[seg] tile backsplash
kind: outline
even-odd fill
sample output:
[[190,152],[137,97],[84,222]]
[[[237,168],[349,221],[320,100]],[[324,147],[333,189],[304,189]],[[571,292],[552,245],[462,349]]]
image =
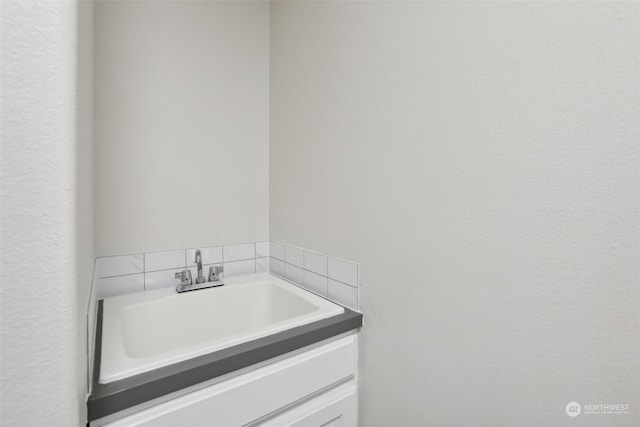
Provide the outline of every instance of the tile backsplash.
[[357,263],[333,257],[314,251],[278,242],[260,241],[242,244],[150,252],[97,258],[94,275],[97,279],[94,284],[97,299],[168,287],[174,287],[177,283],[174,274],[186,269],[190,269],[193,277],[197,277],[195,254],[197,249],[201,249],[203,268],[203,272],[207,277],[209,267],[222,265],[224,269],[223,277],[265,272],[269,272],[315,293],[357,310],[359,306],[359,268]]
[[236,275],[251,274],[258,272],[264,272],[269,270],[269,243],[265,241],[241,244],[149,252],[96,258],[97,294],[98,299],[124,294],[175,286],[177,282],[175,278],[175,273],[187,269],[191,270],[193,278],[197,275],[195,259],[195,253],[197,249],[201,249],[203,268],[203,272],[207,277],[209,267],[222,265],[224,269],[222,277],[231,277]]
[[355,310],[359,310],[359,267],[357,263],[333,257],[310,250],[272,241],[269,250],[269,264],[271,273],[296,284],[310,291],[330,299]]

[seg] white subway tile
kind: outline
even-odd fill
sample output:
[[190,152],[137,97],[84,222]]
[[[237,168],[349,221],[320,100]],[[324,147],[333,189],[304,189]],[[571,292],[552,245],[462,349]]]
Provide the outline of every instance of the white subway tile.
[[282,261],[286,260],[285,259],[284,249],[284,245],[280,243],[274,242],[270,242],[270,254],[269,252],[270,257],[278,259]]
[[222,258],[222,246],[215,246],[213,247],[197,248],[187,249],[186,254],[186,265],[189,267],[196,265],[195,260],[195,254],[197,249],[201,249],[202,264],[213,264],[222,263],[223,259]]
[[250,244],[231,245],[227,245],[223,246],[223,260],[225,263],[233,261],[243,260],[247,260],[255,258],[255,243],[248,243]]
[[256,242],[256,258],[269,257],[269,246],[270,246],[268,241],[262,241],[260,242]]
[[329,279],[328,282],[328,298],[329,298],[339,303],[355,310],[358,310],[358,289],[340,282]]
[[304,251],[304,269],[311,271],[324,276],[328,276],[328,256],[308,251]]
[[256,258],[256,273],[268,272],[269,270],[269,259],[268,257],[264,257],[262,258]]
[[144,291],[144,274],[135,274],[131,275],[119,276],[99,279],[98,284],[98,299],[106,298],[114,296]]
[[186,268],[185,250],[172,250],[170,251],[150,252],[145,254],[145,272],[181,268]]
[[298,267],[303,267],[303,253],[302,249],[297,248],[289,246],[285,246],[285,263],[292,264]]
[[130,254],[132,255],[113,256],[97,258],[97,266],[99,278],[111,277],[116,276],[135,274],[144,272],[144,254]]
[[304,270],[304,287],[311,291],[326,297],[327,295],[327,278],[312,272]]
[[303,276],[303,269],[299,267],[291,265],[292,264],[285,263],[285,268],[284,277],[288,280],[297,284],[302,285],[304,281]]
[[328,277],[335,280],[357,287],[358,285],[358,265],[355,263],[330,257],[328,259]]
[[284,272],[285,274],[284,267],[284,262],[275,258],[271,257],[270,256],[269,263],[269,271],[273,274],[282,277],[284,277]]
[[231,262],[226,262],[223,264],[224,270],[224,278],[231,277],[241,275],[250,274],[254,274],[256,269],[255,264],[255,259],[248,260]]
[[[150,290],[169,287],[174,287],[180,283],[180,280],[175,278],[175,274],[180,272],[184,270],[184,269],[175,269],[159,271],[147,272],[145,274],[145,290]],[[195,283],[195,276],[192,276],[194,281]],[[194,273],[192,270],[192,275]]]

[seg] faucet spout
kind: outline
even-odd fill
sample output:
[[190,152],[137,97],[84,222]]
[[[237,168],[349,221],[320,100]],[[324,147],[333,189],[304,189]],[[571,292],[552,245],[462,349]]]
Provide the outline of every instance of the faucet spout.
[[197,275],[196,282],[197,284],[201,284],[206,282],[206,280],[203,273],[202,264],[202,260],[201,251],[198,249],[195,254],[195,261],[197,265]]

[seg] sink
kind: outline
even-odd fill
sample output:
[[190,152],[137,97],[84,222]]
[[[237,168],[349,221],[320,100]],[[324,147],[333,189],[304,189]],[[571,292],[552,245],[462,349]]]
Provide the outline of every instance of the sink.
[[225,286],[178,294],[172,289],[164,289],[104,299],[103,307],[102,344],[99,382],[107,383],[266,336],[291,328],[343,313],[344,309],[338,305],[267,273],[225,279]]

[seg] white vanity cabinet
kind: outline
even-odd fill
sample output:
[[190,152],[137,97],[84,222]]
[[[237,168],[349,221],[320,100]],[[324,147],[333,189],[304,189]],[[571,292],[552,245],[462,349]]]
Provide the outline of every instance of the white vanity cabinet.
[[249,426],[254,427],[294,426],[299,427],[357,427],[357,334],[353,334],[328,340],[262,364],[254,369],[244,371],[223,381],[142,409],[132,408],[92,422],[91,426],[121,427],[126,426],[183,427],[198,426],[221,427]]

